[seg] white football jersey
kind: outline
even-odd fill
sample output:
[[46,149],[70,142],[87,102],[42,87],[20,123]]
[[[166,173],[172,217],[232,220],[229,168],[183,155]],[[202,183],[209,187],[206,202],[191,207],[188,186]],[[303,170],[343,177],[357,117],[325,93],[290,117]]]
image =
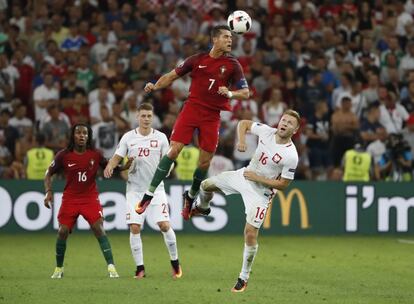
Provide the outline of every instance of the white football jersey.
[[[129,170],[128,175],[127,187],[126,191],[144,192],[147,191],[161,158],[166,154],[169,148],[169,143],[165,134],[157,130],[151,129],[150,135],[144,136],[139,133],[138,128],[137,128],[124,134],[119,143],[115,152],[118,155],[124,158],[126,156],[135,157],[134,161]],[[164,184],[162,181],[155,191],[164,191]]]
[[[247,170],[253,171],[259,175],[271,179],[279,179],[280,177],[292,180],[294,179],[294,175],[298,162],[298,154],[295,146],[292,142],[285,144],[276,144],[275,134],[278,130],[264,124],[254,123],[251,128],[251,133],[258,136],[258,144],[253,157],[247,167]],[[263,191],[263,190],[268,190],[271,194],[271,189],[266,189],[264,185],[255,182],[256,187]]]

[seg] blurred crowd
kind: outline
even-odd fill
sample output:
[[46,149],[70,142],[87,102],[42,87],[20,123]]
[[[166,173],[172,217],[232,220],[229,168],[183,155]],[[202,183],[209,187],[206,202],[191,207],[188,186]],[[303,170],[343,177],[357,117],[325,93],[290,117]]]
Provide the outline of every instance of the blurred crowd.
[[[0,178],[30,178],[27,168],[32,160],[46,157],[50,151],[55,153],[67,145],[69,131],[72,125],[79,122],[89,123],[94,131],[95,145],[103,151],[105,157],[111,157],[122,134],[137,126],[135,110],[141,102],[151,102],[155,108],[154,127],[169,135],[180,109],[188,94],[191,78],[186,76],[175,81],[170,88],[147,95],[142,90],[146,82],[156,80],[192,54],[210,50],[209,30],[212,26],[224,24],[230,12],[237,9],[245,10],[253,20],[251,30],[243,35],[233,37],[233,54],[241,63],[251,90],[251,99],[242,101],[232,100],[233,112],[223,112],[219,149],[213,160],[210,174],[243,166],[250,160],[257,144],[257,137],[248,136],[249,150],[240,154],[235,148],[235,127],[240,119],[249,119],[276,126],[284,110],[290,108],[300,111],[304,122],[295,137],[300,159],[296,179],[338,180],[342,178],[344,153],[356,146],[370,153],[376,174],[372,174],[372,180],[412,181],[414,142],[414,1],[380,0],[365,1],[249,0],[222,1],[206,0],[138,0],[134,1],[96,0],[44,0],[0,1]],[[182,172],[177,168],[176,177],[182,179],[191,178],[192,166],[196,166],[197,141],[182,156]]]

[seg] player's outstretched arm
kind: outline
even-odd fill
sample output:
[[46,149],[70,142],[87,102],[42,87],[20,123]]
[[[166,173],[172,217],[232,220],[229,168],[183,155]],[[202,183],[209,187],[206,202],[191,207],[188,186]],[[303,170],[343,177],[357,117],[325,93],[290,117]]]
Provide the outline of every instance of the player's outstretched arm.
[[44,204],[49,210],[52,205],[53,203],[52,180],[52,174],[51,174],[49,169],[48,169],[45,176],[44,183],[45,193]]
[[240,100],[245,100],[249,98],[250,96],[250,92],[248,88],[238,89],[240,90],[230,91],[227,87],[223,86],[220,86],[218,89],[218,94],[225,96],[229,98],[232,98]]
[[252,171],[245,170],[243,174],[246,179],[252,181],[260,183],[269,188],[280,190],[282,191],[288,187],[292,180],[284,178],[276,179],[270,179],[259,175]]
[[172,82],[178,78],[179,78],[178,74],[176,73],[175,69],[161,76],[155,84],[154,84],[150,82],[145,85],[144,90],[147,94],[153,91],[165,88],[172,84]]
[[246,133],[251,130],[252,124],[253,126],[253,121],[247,120],[240,120],[237,127],[238,139],[237,147],[238,151],[243,152],[245,152],[247,148],[245,137],[246,137]]
[[122,159],[122,157],[116,154],[113,155],[113,156],[108,162],[104,170],[104,177],[106,178],[110,178],[112,175],[114,170],[118,165]]

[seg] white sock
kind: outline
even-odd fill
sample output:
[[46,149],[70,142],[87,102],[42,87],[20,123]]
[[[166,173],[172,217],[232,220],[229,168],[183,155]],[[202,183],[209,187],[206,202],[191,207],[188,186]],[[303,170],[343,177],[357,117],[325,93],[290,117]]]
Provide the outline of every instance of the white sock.
[[243,255],[243,260],[242,269],[240,273],[240,278],[245,281],[249,280],[249,275],[251,270],[254,259],[258,249],[258,243],[254,246],[248,246],[246,243],[244,248]]
[[170,229],[166,232],[162,232],[166,246],[168,250],[170,257],[171,260],[177,260],[178,258],[178,253],[177,249],[176,236],[174,231],[170,226]]
[[133,234],[131,231],[130,234],[130,242],[131,252],[134,260],[137,266],[143,265],[144,264],[143,259],[143,247],[140,233],[138,234]]
[[204,191],[201,187],[200,189],[199,196],[199,200],[197,204],[198,207],[202,209],[206,209],[210,208],[210,202],[212,199],[214,194],[213,193],[213,192]]

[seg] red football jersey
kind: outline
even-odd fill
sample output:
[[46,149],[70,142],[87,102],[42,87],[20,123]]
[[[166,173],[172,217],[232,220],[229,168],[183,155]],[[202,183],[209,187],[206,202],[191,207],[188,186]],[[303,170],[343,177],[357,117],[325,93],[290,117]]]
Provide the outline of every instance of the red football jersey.
[[231,110],[229,99],[222,95],[218,94],[218,88],[221,86],[237,89],[248,88],[247,82],[244,75],[240,64],[235,57],[228,55],[224,55],[218,58],[213,58],[207,53],[201,53],[189,57],[174,70],[180,77],[189,72],[192,79],[188,101],[194,103],[196,103],[213,110]]
[[95,179],[99,166],[105,167],[107,160],[102,156],[101,152],[97,150],[87,150],[81,154],[65,149],[58,152],[48,170],[52,175],[63,168],[66,181],[62,200],[78,201],[86,198],[91,199],[98,198],[98,192]]

